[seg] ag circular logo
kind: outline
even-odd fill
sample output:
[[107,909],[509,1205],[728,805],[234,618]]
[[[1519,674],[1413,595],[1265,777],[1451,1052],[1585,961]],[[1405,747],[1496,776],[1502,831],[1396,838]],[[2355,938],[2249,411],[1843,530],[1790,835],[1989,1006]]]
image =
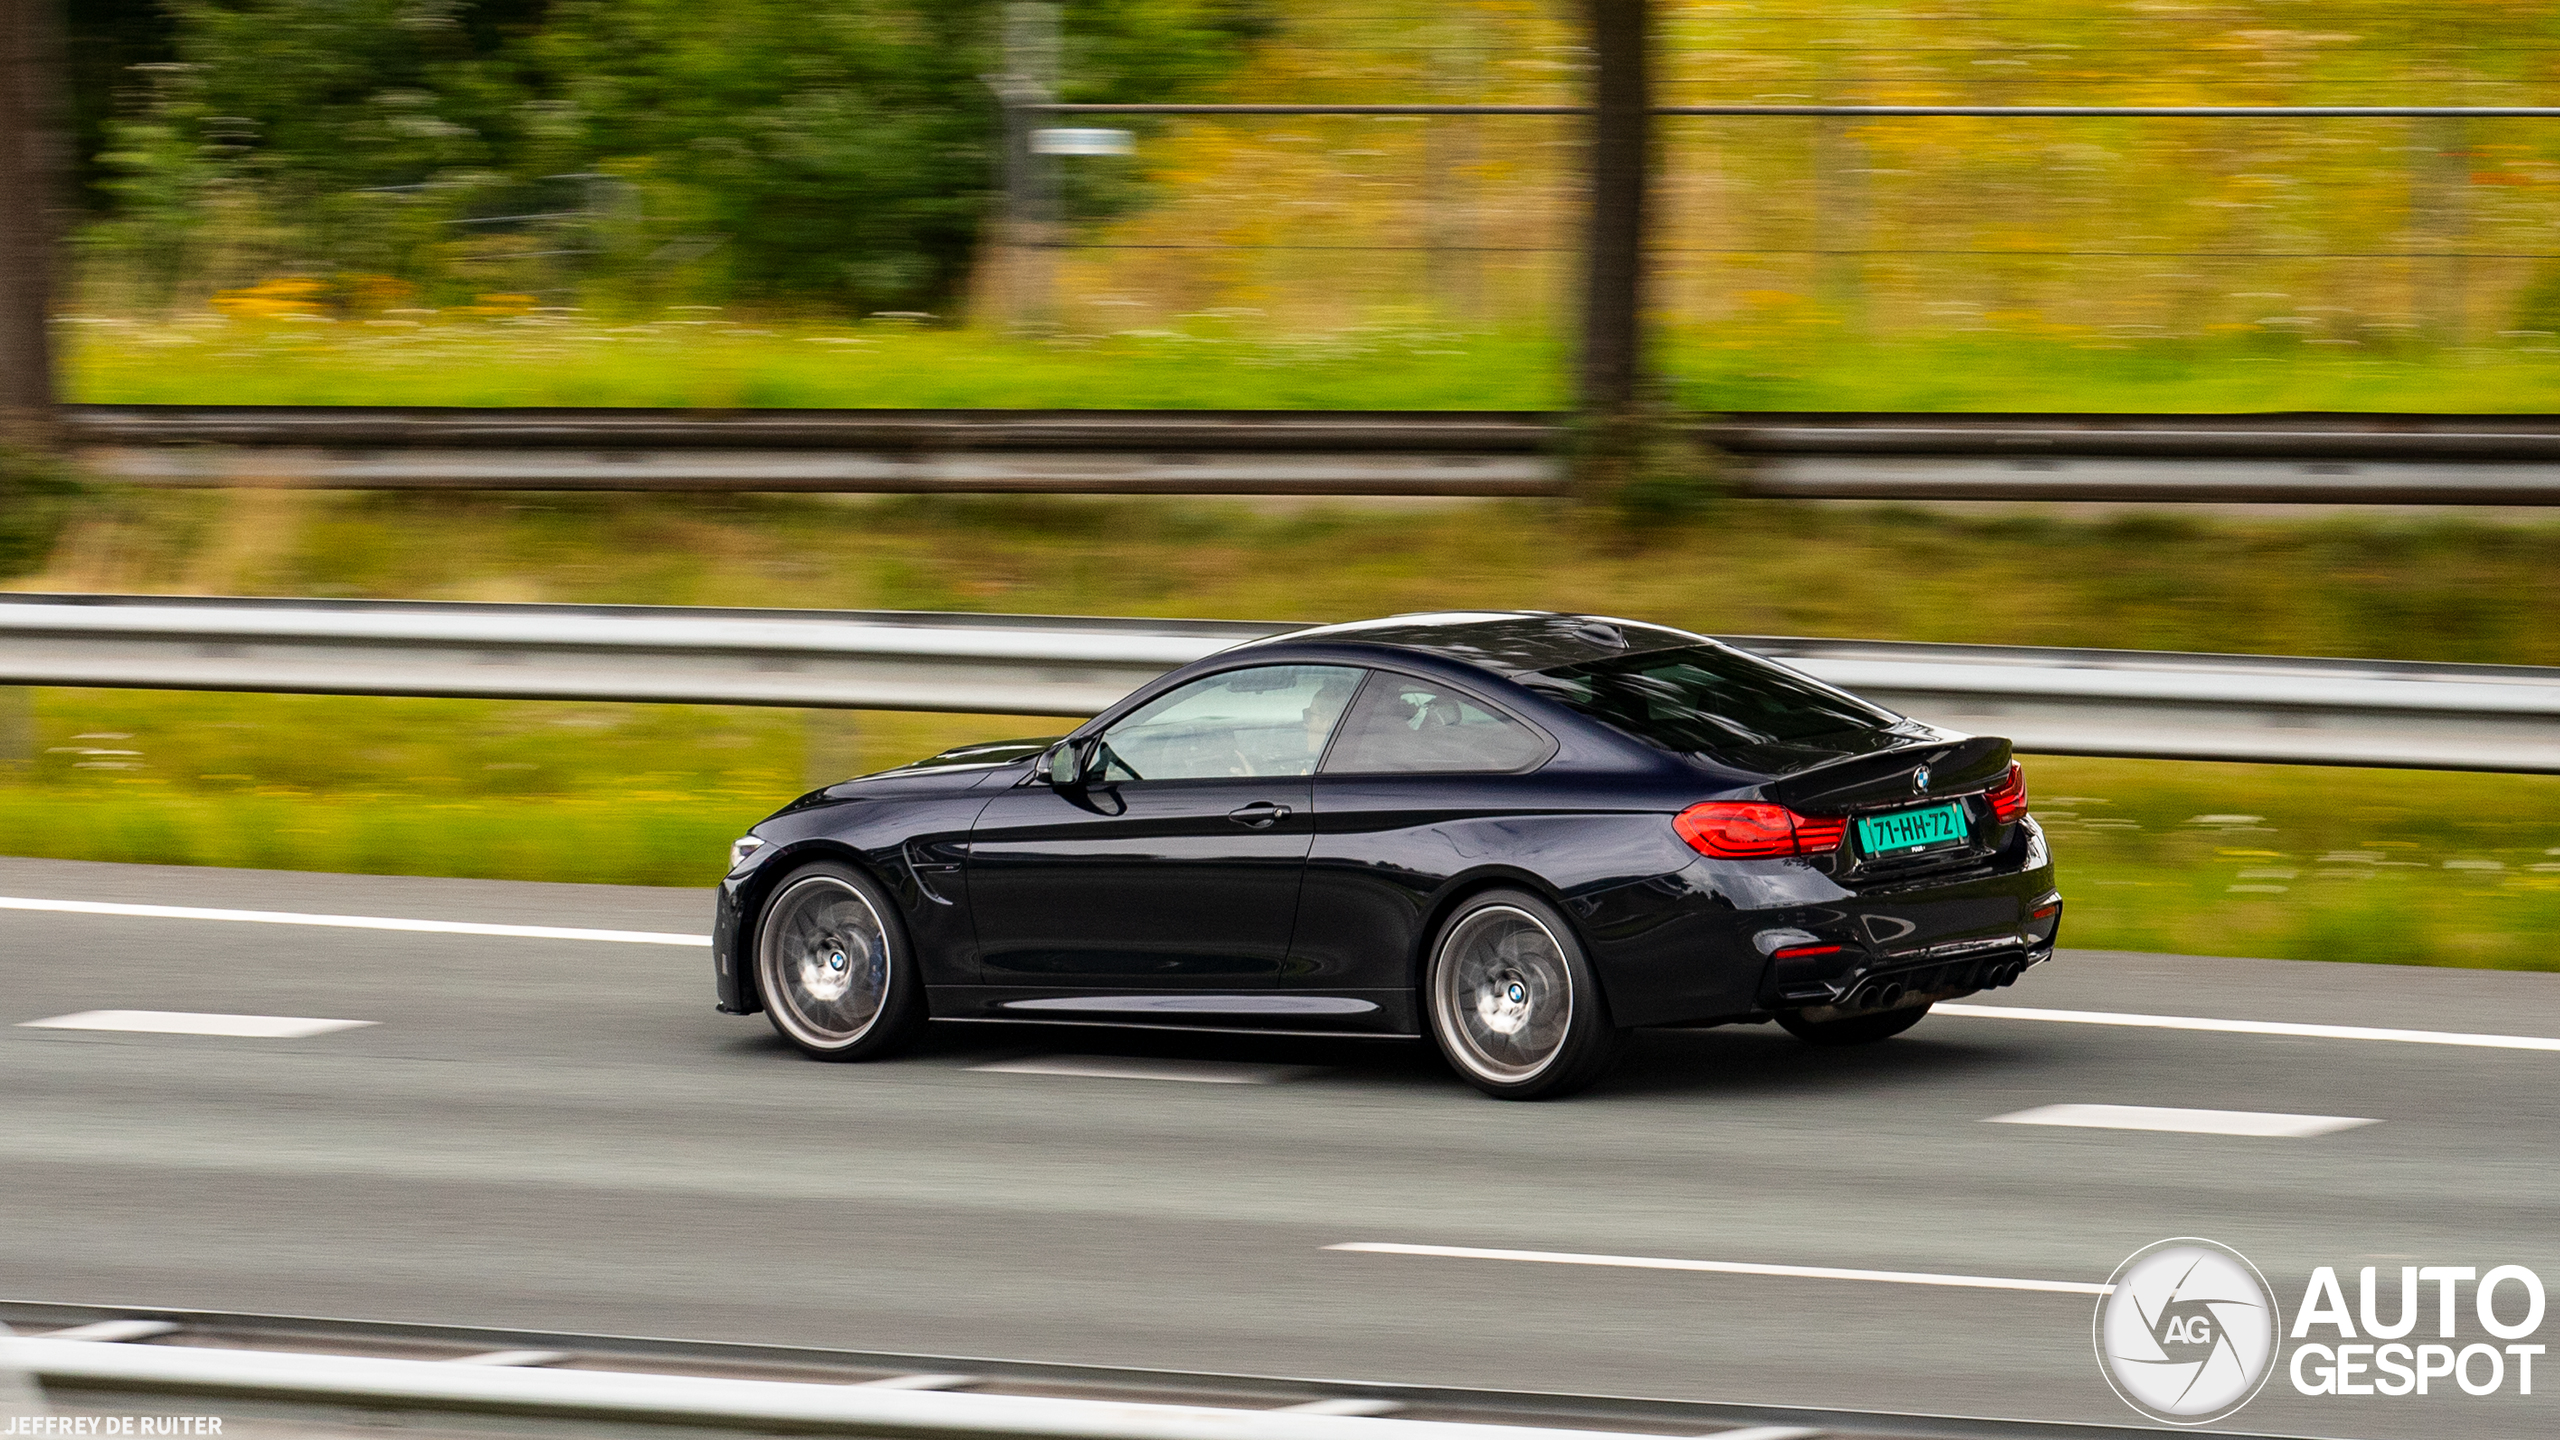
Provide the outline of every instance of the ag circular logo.
[[2263,1276],[2243,1255],[2208,1239],[2181,1238],[2161,1241],[2134,1254],[2113,1274],[2111,1291],[2099,1301],[2094,1323],[2095,1346],[2102,1371],[2121,1398],[2148,1417],[2174,1424],[2203,1424],[2232,1414],[2255,1396],[2274,1368],[2281,1317]]

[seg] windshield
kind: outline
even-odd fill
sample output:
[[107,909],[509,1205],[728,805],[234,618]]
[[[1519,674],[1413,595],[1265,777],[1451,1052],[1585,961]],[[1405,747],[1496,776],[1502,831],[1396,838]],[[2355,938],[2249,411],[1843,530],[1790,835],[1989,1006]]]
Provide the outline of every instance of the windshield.
[[1522,683],[1556,701],[1656,747],[1676,753],[1698,755],[1738,768],[1779,774],[1892,744],[1899,716],[1756,657],[1719,646],[1701,645],[1654,651],[1550,669],[1520,678]]

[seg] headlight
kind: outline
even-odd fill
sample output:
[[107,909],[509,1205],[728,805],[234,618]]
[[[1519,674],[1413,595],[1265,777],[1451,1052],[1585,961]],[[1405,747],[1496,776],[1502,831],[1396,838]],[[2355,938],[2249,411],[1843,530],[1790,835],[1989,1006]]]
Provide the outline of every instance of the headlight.
[[744,866],[750,858],[765,846],[766,842],[751,835],[733,841],[729,853],[729,872],[734,873]]

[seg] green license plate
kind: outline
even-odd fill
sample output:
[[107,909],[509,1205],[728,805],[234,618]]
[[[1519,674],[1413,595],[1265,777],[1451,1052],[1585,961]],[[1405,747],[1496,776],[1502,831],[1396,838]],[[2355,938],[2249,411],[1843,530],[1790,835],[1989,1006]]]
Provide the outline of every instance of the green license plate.
[[1878,857],[1904,855],[1963,843],[1968,837],[1965,808],[1959,803],[1948,803],[1857,820],[1859,847],[1864,854]]

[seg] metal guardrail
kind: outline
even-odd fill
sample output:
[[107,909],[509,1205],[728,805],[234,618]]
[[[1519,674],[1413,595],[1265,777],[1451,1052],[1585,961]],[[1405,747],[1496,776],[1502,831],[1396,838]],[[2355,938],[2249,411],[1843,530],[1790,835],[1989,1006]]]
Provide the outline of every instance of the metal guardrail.
[[2181,1432],[2145,1427],[1174,1371],[677,1340],[156,1309],[0,1302],[0,1317],[29,1338],[0,1339],[0,1372],[26,1371],[82,1406],[203,1396],[262,1415],[300,1416],[309,1407],[427,1413],[496,1412],[535,1421],[676,1425],[688,1430],[1017,1437],[1033,1440],[1637,1440],[1669,1433],[1706,1434],[1709,1440],[1815,1440],[1866,1436],[1904,1440],[2116,1440]]
[[[1437,495],[1536,496],[1562,489],[1564,431],[1556,417],[1530,412],[1324,412],[783,410],[720,412],[649,410],[67,406],[64,425],[93,474],[152,486],[586,490]],[[2542,505],[2560,502],[2560,417],[2381,414],[2171,415],[1772,413],[1705,418],[1697,434],[1740,461],[1733,481],[1741,494],[1785,498],[2084,500]]]
[[[0,596],[0,684],[807,706],[1062,716],[1090,715],[1161,672],[1240,642],[1298,628],[1281,624],[920,613],[54,595]],[[1905,713],[1962,730],[2006,735],[2027,753],[2560,773],[2560,669],[1741,636],[1729,640]]]

